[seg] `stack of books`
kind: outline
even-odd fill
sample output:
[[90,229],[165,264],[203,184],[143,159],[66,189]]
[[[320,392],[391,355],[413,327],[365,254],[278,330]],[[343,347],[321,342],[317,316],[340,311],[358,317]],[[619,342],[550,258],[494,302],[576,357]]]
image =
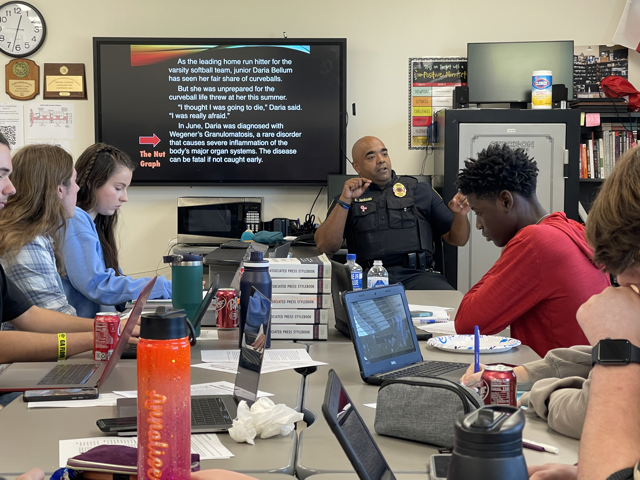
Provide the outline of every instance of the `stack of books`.
[[271,339],[312,340],[326,340],[328,336],[328,328],[329,310],[332,304],[331,289],[331,263],[324,254],[318,257],[304,258],[269,258],[269,271],[272,281],[271,326]]
[[591,137],[581,144],[581,151],[580,178],[589,179],[603,179],[608,177],[620,156],[637,144],[638,134],[636,127],[632,125],[619,123],[602,123],[600,127],[595,131],[591,132]]
[[624,98],[576,98],[576,99],[569,101],[569,108],[576,109],[596,113],[606,113],[611,114],[620,113],[620,114],[629,112],[629,108],[628,104]]

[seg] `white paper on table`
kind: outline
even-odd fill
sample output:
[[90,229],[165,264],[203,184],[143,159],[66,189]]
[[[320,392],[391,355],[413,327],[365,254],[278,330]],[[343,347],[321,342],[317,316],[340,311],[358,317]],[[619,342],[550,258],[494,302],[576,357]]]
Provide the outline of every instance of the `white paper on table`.
[[371,408],[376,409],[377,405],[377,403],[373,403],[369,404],[364,404],[365,407],[367,407]]
[[28,404],[28,408],[75,408],[90,407],[109,406],[116,406],[118,397],[120,396],[115,393],[101,393],[97,399],[77,400],[62,400],[52,401],[30,402]]
[[431,306],[412,304],[408,304],[409,310],[412,311],[424,310],[427,311],[441,310],[444,311],[453,310],[455,309],[451,307]]
[[[325,365],[328,363],[311,360],[294,364],[285,362],[270,363],[270,364],[263,363],[261,370],[261,374],[271,373],[286,370],[311,366],[316,366]],[[219,363],[204,363],[192,365],[192,368],[200,368],[234,374],[237,374],[237,363],[223,362]]]
[[13,149],[21,148],[25,144],[24,133],[24,118],[22,105],[14,103],[0,103],[0,131],[3,133]]
[[[59,465],[61,468],[66,466],[68,459],[78,455],[100,445],[123,445],[137,448],[137,437],[127,437],[105,436],[92,438],[63,440],[59,440]],[[213,434],[193,434],[191,437],[191,453],[196,453],[200,454],[200,460],[221,459],[226,459],[234,456],[220,441],[217,435]]]
[[[214,382],[191,385],[191,396],[212,395],[233,395],[234,384],[226,381]],[[130,398],[137,398],[137,391],[118,391],[114,393],[123,397]],[[274,394],[261,391],[258,391],[258,397],[274,396],[272,395]]]
[[423,324],[414,324],[418,329],[435,334],[432,336],[445,335],[456,335],[455,322],[450,321],[445,323]]
[[24,109],[27,127],[27,138],[65,139],[74,139],[75,135],[75,122],[74,105],[70,103],[59,104],[55,103],[43,103],[31,102],[24,105]]
[[[312,359],[309,354],[305,349],[265,349],[264,364],[275,362],[286,362],[311,361]],[[209,363],[219,363],[223,362],[232,363],[237,363],[239,359],[239,348],[232,350],[202,350],[201,355],[202,362]]]
[[200,334],[197,338],[198,341],[203,340],[216,340],[220,337],[218,337],[218,332],[217,330],[209,329],[202,329]]

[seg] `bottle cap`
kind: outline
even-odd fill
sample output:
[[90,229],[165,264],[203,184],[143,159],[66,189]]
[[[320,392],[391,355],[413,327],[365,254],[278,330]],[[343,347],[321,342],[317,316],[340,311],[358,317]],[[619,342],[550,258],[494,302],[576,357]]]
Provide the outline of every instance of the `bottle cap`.
[[269,262],[263,258],[263,252],[259,251],[252,251],[250,254],[250,259],[245,262],[244,266],[251,268],[268,268]]
[[374,266],[382,266],[382,261],[380,260],[374,260]]
[[190,336],[193,329],[187,319],[186,314],[184,309],[164,311],[159,309],[154,312],[146,313],[142,315],[140,329],[140,338],[152,340],[165,340],[178,339]]
[[356,259],[356,255],[354,254],[347,254],[347,259],[348,261],[353,260],[355,261]]
[[521,410],[510,406],[498,405],[492,405],[483,407],[457,420],[455,426],[455,432],[454,449],[467,455],[488,458],[499,453],[503,456],[508,456],[521,454],[522,448],[522,432],[525,422],[524,415]]

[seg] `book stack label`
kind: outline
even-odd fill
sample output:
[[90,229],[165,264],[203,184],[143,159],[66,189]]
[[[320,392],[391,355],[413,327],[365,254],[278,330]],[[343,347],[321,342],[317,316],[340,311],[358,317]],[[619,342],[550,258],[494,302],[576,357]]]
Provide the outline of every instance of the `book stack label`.
[[272,281],[271,328],[272,339],[324,340],[328,339],[328,328],[329,310],[332,304],[331,289],[331,263],[324,254],[318,257],[304,258],[291,258],[269,259],[269,271]]

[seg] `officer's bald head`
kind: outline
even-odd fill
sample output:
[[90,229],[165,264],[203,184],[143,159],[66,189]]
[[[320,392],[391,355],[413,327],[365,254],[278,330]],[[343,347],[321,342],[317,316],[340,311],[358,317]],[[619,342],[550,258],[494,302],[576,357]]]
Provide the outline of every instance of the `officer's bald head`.
[[386,148],[384,144],[379,138],[372,136],[366,136],[361,138],[355,142],[352,148],[352,159],[354,163],[361,163],[364,158],[368,152],[374,152],[377,146],[378,147]]
[[367,136],[356,141],[352,148],[353,167],[361,177],[368,179],[381,186],[386,185],[391,178],[391,162],[389,157],[387,148],[381,140],[376,137],[371,136]]

